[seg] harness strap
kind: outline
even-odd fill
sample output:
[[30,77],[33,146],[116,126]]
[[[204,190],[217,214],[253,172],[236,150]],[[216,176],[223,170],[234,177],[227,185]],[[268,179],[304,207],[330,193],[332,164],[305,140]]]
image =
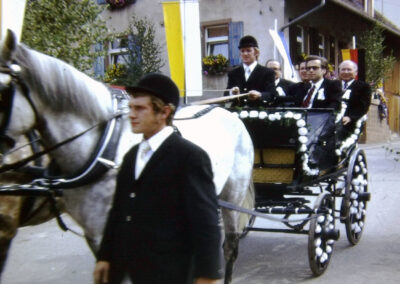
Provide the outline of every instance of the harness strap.
[[270,216],[264,213],[261,213],[257,211],[248,209],[226,201],[219,199],[218,200],[218,204],[222,207],[227,209],[232,210],[251,215],[265,219],[277,222],[287,222],[285,223],[298,222],[307,221],[318,217],[320,213],[318,213],[314,216],[298,219],[292,219],[278,218]]
[[[46,149],[36,153],[28,157],[14,163],[8,164],[3,165],[0,169],[0,173],[3,173],[10,170],[15,170],[20,168],[30,162],[37,159],[42,156],[76,139],[82,136],[93,129],[102,125],[107,122],[100,122],[79,133],[71,137],[52,146]],[[123,115],[120,113],[117,114],[110,118],[112,119]]]
[[180,118],[175,118],[172,120],[185,120],[196,119],[206,114],[215,108],[220,107],[217,105],[211,105],[206,108],[202,110],[201,110],[194,114],[190,117]]

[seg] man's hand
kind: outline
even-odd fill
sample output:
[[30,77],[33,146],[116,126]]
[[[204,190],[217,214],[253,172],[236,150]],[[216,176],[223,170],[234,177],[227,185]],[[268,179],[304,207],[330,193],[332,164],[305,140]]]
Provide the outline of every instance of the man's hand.
[[248,96],[249,100],[253,100],[251,101],[257,100],[261,98],[261,93],[255,90],[252,90],[250,91]]
[[234,87],[230,90],[230,94],[233,95],[237,95],[241,92],[240,91],[239,87]]
[[109,279],[109,277],[110,263],[106,261],[98,261],[96,264],[95,269],[93,274],[94,278],[94,284],[101,284],[108,283]]
[[194,284],[215,284],[222,283],[221,280],[216,279],[202,278],[196,278]]
[[343,125],[347,125],[348,124],[351,122],[351,118],[347,116],[344,116],[342,119],[342,121]]

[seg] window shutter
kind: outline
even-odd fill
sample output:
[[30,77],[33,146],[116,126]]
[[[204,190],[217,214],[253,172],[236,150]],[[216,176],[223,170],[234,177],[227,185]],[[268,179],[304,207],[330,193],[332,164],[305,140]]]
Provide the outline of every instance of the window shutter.
[[234,66],[240,64],[240,55],[239,50],[238,48],[241,37],[243,37],[243,22],[230,22],[229,25],[229,59],[231,66]]
[[[96,77],[104,77],[104,56],[97,56],[94,61],[94,73]],[[100,43],[98,43],[94,45],[94,48],[95,52],[99,52],[103,50],[103,45]]]
[[131,60],[135,60],[137,64],[140,64],[142,60],[141,48],[137,41],[138,41],[135,35],[130,34],[129,36],[128,34],[128,49],[131,56],[132,57]]

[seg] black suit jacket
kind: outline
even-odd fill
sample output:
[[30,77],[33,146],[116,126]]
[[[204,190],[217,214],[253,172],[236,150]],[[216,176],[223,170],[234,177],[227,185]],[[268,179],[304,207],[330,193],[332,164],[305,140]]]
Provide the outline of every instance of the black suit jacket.
[[[343,100],[347,105],[347,107],[344,116],[350,117],[352,123],[355,123],[359,119],[365,114],[367,113],[371,102],[371,89],[370,85],[362,81],[355,80],[347,89],[343,91]],[[348,89],[350,91],[348,99],[346,92]]]
[[[320,87],[317,91],[317,93],[312,104],[312,108],[332,108],[338,111],[341,107],[342,87],[341,82],[337,80],[324,79]],[[295,107],[301,107],[304,98],[307,94],[309,88],[301,90],[299,89],[296,94],[295,101]]]
[[285,94],[284,96],[279,95],[279,93],[277,90],[277,97],[273,105],[271,106],[276,107],[294,107],[294,102],[293,89],[296,89],[295,85],[301,84],[305,85],[301,82],[299,83],[295,83],[292,81],[280,78],[280,79],[277,85],[276,84],[276,89],[281,88]]
[[293,81],[288,80],[281,78],[280,77],[278,84],[277,83],[276,88],[281,87],[285,94],[286,95],[288,94],[289,90],[290,87],[295,84]]
[[[153,154],[137,181],[134,178],[135,164],[138,146],[134,146],[125,156],[118,175],[116,191],[105,229],[100,249],[97,256],[98,260],[111,261],[111,266],[115,264],[128,265],[148,283],[161,283],[167,279],[176,283],[186,283],[187,278],[198,277],[222,278],[222,260],[221,229],[218,223],[218,207],[213,178],[211,164],[208,156],[202,149],[173,132]],[[170,278],[168,275],[184,278],[185,280]]]
[[[232,70],[228,74],[228,80],[227,89],[230,89],[234,87],[239,87],[241,93],[246,93],[252,90],[255,90],[260,92],[262,96],[260,100],[255,101],[251,101],[247,99],[242,99],[238,102],[234,102],[232,106],[239,105],[241,106],[246,105],[250,107],[264,106],[268,106],[272,104],[276,97],[275,82],[275,72],[271,69],[265,67],[259,64],[257,64],[247,81],[245,79],[245,71],[242,65]],[[224,95],[228,96],[230,92],[225,92]]]

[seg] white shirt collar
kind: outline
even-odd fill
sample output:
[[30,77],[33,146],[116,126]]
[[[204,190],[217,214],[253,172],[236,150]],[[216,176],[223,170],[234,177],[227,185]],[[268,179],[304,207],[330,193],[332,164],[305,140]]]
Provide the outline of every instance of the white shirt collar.
[[147,141],[150,147],[152,152],[154,153],[160,146],[173,132],[173,128],[170,126],[166,126],[160,131],[154,135],[150,137]]
[[315,83],[311,82],[313,86],[314,85],[315,85],[315,89],[318,90],[321,86],[324,80],[324,78],[322,78],[317,82]]
[[256,61],[253,62],[253,63],[249,65],[243,64],[243,68],[246,70],[247,67],[249,67],[251,72],[253,72],[254,68],[257,66],[258,62]]
[[280,80],[280,78],[277,78],[275,81],[275,86],[277,86],[279,84]]
[[[347,82],[347,88],[349,88],[349,86],[353,83],[355,79],[353,79]],[[342,87],[344,88],[345,81],[342,81]]]

